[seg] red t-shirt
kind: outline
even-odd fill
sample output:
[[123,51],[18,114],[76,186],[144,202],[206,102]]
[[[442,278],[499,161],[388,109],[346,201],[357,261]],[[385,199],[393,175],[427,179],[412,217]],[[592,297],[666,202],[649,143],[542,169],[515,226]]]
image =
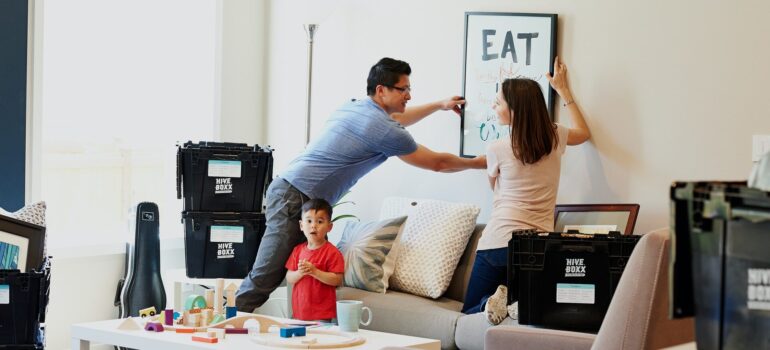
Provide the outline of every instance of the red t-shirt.
[[[304,276],[293,286],[292,297],[293,318],[301,320],[322,320],[336,318],[336,287],[325,284],[311,276]],[[307,242],[300,244],[294,248],[285,266],[289,270],[294,271],[298,270],[298,262],[303,259],[307,260],[320,270],[325,272],[344,273],[344,258],[338,249],[327,241],[323,246],[313,250],[309,249]]]

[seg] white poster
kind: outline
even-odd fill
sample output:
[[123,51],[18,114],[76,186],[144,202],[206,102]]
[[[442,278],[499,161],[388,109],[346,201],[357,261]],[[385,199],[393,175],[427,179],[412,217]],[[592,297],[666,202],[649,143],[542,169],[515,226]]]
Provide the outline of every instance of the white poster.
[[467,103],[463,110],[461,126],[461,156],[470,157],[485,154],[487,143],[509,136],[507,126],[499,126],[493,107],[494,100],[501,84],[505,79],[521,77],[532,79],[540,83],[549,111],[553,117],[553,103],[554,97],[545,74],[551,72],[555,54],[557,14],[495,13],[467,12],[465,28],[465,58],[463,84],[463,93]]

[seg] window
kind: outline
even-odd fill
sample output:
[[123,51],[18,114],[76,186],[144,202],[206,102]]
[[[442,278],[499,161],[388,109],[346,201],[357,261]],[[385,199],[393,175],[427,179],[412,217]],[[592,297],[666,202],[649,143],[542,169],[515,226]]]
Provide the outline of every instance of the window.
[[41,197],[48,203],[47,220],[49,245],[53,247],[77,246],[123,242],[134,235],[129,228],[134,218],[131,211],[139,202],[149,201],[159,204],[161,235],[179,235],[184,231],[180,222],[181,200],[176,199],[176,143],[188,140],[213,140],[217,121],[217,2],[212,0],[136,0],[128,1],[71,0],[43,2],[41,149]]

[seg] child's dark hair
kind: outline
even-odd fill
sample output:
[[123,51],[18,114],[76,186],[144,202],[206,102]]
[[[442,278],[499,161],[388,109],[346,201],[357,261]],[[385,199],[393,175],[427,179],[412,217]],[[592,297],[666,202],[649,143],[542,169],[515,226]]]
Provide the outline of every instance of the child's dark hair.
[[374,96],[377,85],[382,85],[388,87],[392,87],[397,84],[402,75],[411,75],[411,69],[409,64],[403,61],[386,57],[378,61],[375,65],[371,67],[367,81],[367,96]]
[[327,213],[329,221],[331,219],[333,210],[331,205],[325,200],[321,198],[316,198],[306,201],[302,206],[302,214],[310,210],[323,211]]

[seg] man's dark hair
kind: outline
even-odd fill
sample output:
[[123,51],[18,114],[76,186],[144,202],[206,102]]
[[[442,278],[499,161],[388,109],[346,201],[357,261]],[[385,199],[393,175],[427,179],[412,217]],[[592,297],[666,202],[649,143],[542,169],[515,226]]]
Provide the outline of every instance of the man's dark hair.
[[320,211],[324,211],[328,215],[328,219],[331,220],[332,214],[332,206],[325,200],[321,198],[314,198],[316,199],[311,199],[305,202],[302,206],[302,214],[310,210]]
[[409,64],[403,61],[385,57],[375,64],[370,70],[367,82],[367,95],[372,97],[375,93],[377,85],[381,85],[391,87],[397,84],[402,75],[411,75],[411,69]]

